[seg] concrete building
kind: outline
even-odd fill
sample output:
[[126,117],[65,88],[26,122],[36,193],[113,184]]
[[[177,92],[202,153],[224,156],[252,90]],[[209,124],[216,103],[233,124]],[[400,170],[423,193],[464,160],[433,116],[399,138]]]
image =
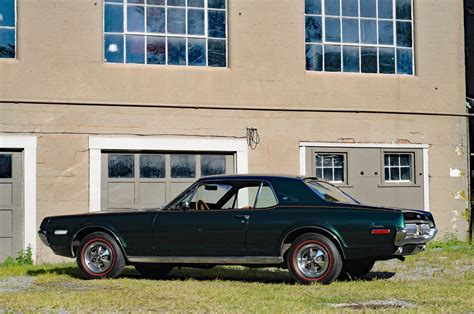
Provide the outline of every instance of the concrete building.
[[468,232],[469,201],[468,130],[465,101],[463,6],[462,1],[410,0],[226,0],[146,0],[75,0],[0,0],[0,260],[31,244],[39,263],[58,260],[35,236],[38,226],[44,216],[116,209],[157,207],[168,201],[201,175],[220,173],[270,173],[316,175],[332,181],[364,203],[417,208],[432,211],[441,230],[440,239],[450,234],[464,240]]

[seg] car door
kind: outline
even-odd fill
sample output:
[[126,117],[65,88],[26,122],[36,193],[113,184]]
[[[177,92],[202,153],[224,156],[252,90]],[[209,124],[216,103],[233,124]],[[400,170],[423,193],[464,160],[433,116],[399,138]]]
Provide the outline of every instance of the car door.
[[[188,208],[177,208],[158,212],[154,226],[154,251],[156,256],[245,256],[245,242],[247,225],[251,214],[251,207],[238,200],[248,195],[248,191],[236,187],[230,183],[221,183],[205,182],[192,188],[188,197],[182,200]],[[202,200],[209,208],[200,208]]]

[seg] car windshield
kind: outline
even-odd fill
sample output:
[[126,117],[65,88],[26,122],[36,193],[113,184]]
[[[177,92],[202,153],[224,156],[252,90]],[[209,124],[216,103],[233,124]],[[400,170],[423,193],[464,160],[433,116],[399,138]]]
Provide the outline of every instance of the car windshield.
[[314,180],[305,180],[305,183],[320,197],[326,201],[330,202],[341,203],[348,203],[357,204],[358,202],[354,199],[339,189],[326,182]]

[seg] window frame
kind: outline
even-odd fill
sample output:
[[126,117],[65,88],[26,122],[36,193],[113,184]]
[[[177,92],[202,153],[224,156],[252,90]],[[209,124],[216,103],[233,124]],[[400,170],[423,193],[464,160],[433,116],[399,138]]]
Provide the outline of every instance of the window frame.
[[13,29],[15,33],[14,40],[15,48],[14,53],[14,57],[10,58],[0,58],[0,60],[5,61],[14,61],[18,60],[18,16],[17,18],[18,13],[17,0],[13,0],[14,4],[14,26],[0,26],[0,29]]
[[[361,17],[360,10],[361,12],[360,3],[363,0],[357,0],[358,8],[358,12],[357,16],[343,16],[342,11],[342,0],[339,0],[339,15],[327,15],[325,8],[326,0],[321,0],[321,14],[306,13],[306,5],[304,1],[304,19],[309,16],[321,18],[321,42],[310,42],[306,41],[306,21],[303,25],[303,32],[305,39],[304,49],[305,65],[305,71],[312,73],[336,73],[354,75],[389,75],[415,77],[416,73],[415,46],[415,13],[414,6],[415,0],[409,0],[411,5],[411,20],[397,19],[396,12],[396,0],[392,0],[392,18],[379,18],[379,0],[375,0],[376,17]],[[321,46],[321,57],[322,61],[321,70],[308,70],[306,62],[306,49],[308,45]],[[340,49],[340,71],[326,71],[325,56],[326,46],[338,46]],[[394,73],[380,73],[380,54],[379,52],[381,48],[389,48],[394,50]],[[402,47],[397,45],[397,22],[411,22],[411,47]],[[376,64],[377,68],[377,72],[362,72],[362,48],[375,48],[377,61]],[[358,71],[344,71],[344,47],[357,47],[359,58]],[[397,62],[398,64],[397,49],[407,50],[411,50],[412,58],[412,74],[398,73]],[[343,19],[356,20],[358,25],[358,43],[343,42]],[[362,20],[370,20],[375,21],[375,28],[376,44],[362,44],[362,36],[361,23]],[[339,26],[340,42],[326,41],[326,17],[339,18]],[[379,44],[379,21],[391,21],[392,25],[393,45]]]
[[[406,151],[382,150],[380,156],[381,168],[380,179],[380,183],[379,187],[417,187],[421,185],[417,183],[416,172],[417,174],[416,163],[416,152],[412,151]],[[385,155],[393,155],[410,155],[410,180],[401,180],[395,181],[393,180],[389,181],[385,180],[385,169],[396,168],[398,166],[392,167],[385,167]]]
[[[103,63],[107,64],[120,65],[150,66],[170,66],[200,68],[229,68],[229,33],[228,10],[228,0],[225,0],[225,8],[208,8],[208,0],[203,0],[205,5],[201,8],[197,7],[187,7],[188,0],[185,0],[185,6],[180,6],[168,5],[168,0],[164,0],[164,5],[147,4],[147,0],[142,4],[134,3],[130,3],[126,0],[122,2],[111,2],[104,0],[102,6],[102,53]],[[105,9],[106,5],[123,5],[123,32],[105,32]],[[157,37],[165,39],[165,64],[148,63],[147,52],[147,47],[148,37]],[[140,36],[144,38],[144,63],[137,63],[127,62],[127,35]],[[122,62],[107,62],[106,55],[106,47],[105,43],[106,35],[118,35],[122,36],[123,44],[123,58]],[[210,37],[208,33],[208,14],[209,10],[216,11],[225,11],[225,38]],[[181,38],[185,39],[185,55],[186,63],[182,65],[172,64],[168,63],[168,38]],[[165,10],[164,33],[159,33],[147,32],[147,7],[162,8]],[[168,8],[183,9],[185,12],[185,34],[176,34],[168,33]],[[209,54],[208,43],[209,39],[225,41],[225,66],[209,66]],[[189,43],[189,39],[205,39],[205,65],[189,65],[189,53],[188,49]],[[128,6],[144,6],[144,32],[128,32]],[[188,34],[188,10],[191,9],[199,9],[204,11],[204,35]]]
[[348,152],[344,150],[325,150],[315,149],[317,150],[312,150],[312,154],[313,158],[312,157],[313,171],[313,175],[317,177],[316,172],[317,174],[317,170],[316,159],[317,155],[327,156],[328,155],[339,155],[343,156],[343,180],[341,181],[329,181],[325,179],[322,177],[318,177],[318,179],[324,180],[338,187],[345,187],[349,186],[348,173]]

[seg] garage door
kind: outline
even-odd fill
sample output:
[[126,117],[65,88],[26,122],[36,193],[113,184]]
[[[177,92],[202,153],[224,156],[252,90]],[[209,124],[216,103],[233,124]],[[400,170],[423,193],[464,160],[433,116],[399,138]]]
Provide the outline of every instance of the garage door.
[[23,247],[23,217],[22,186],[22,152],[4,152],[0,151],[0,262],[4,260],[7,256],[16,256]]
[[156,208],[166,204],[202,176],[222,174],[235,174],[235,158],[233,153],[186,153],[142,152],[138,153],[132,152],[103,152],[102,156],[101,193],[101,210],[108,210]]

